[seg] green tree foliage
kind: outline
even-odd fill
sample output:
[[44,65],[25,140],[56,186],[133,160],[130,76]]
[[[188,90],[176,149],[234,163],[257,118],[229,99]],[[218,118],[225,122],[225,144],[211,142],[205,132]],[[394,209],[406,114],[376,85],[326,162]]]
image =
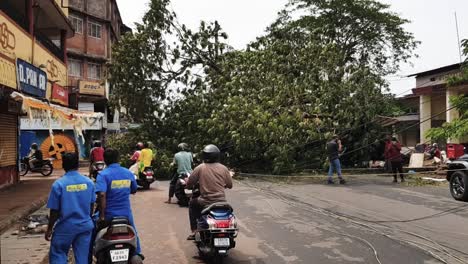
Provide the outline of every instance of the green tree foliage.
[[[428,131],[427,136],[434,140],[443,140],[461,138],[468,136],[468,97],[463,95],[461,96],[456,96],[450,99],[453,106],[455,108],[459,111],[459,118],[456,119],[449,123],[444,123],[442,127],[438,128],[433,128]],[[468,59],[465,60],[465,64],[462,68],[460,75],[452,77],[447,80],[448,84],[448,89],[454,88],[460,85],[466,84],[468,81]],[[462,44],[464,56],[468,56],[468,40],[463,40]]]
[[[347,148],[354,149],[374,141],[378,135],[379,128],[373,121],[376,115],[387,114],[393,109],[390,96],[383,94],[389,90],[383,76],[397,72],[399,63],[409,59],[417,43],[402,27],[407,21],[388,11],[388,6],[373,0],[292,0],[268,29],[265,35],[253,42],[244,50],[233,50],[219,41],[225,37],[217,23],[213,23],[208,26],[203,21],[198,32],[194,33],[177,23],[173,13],[170,17],[170,26],[166,33],[176,32],[177,40],[171,61],[166,60],[158,66],[162,69],[168,63],[173,63],[180,69],[168,75],[173,84],[185,87],[176,92],[177,98],[166,95],[172,85],[161,85],[151,98],[161,115],[145,125],[153,134],[153,140],[160,148],[173,149],[181,140],[190,143],[197,152],[206,143],[216,143],[227,153],[226,160],[230,165],[247,169],[251,167],[276,173],[288,172],[310,166],[316,167],[324,163],[324,145],[333,133],[343,134]],[[119,77],[113,77],[114,82],[128,90],[116,98],[125,108],[131,108],[128,100],[133,88]],[[154,39],[153,26],[147,22],[153,11],[149,11],[144,24],[134,35],[147,34],[149,39]],[[346,157],[350,160],[358,160],[368,154],[364,149]],[[158,80],[165,78],[150,70],[143,80],[134,80],[143,85],[151,75]],[[114,49],[122,49],[121,54],[125,54],[127,42],[136,36],[130,36]],[[134,67],[122,64],[119,59],[114,57],[114,67]],[[144,56],[136,54],[142,64],[148,64]],[[160,8],[160,1],[152,1],[152,9],[156,2]],[[143,106],[145,102],[139,102],[135,109]],[[200,74],[194,74],[194,69],[199,69]],[[145,120],[153,119],[151,114]]]

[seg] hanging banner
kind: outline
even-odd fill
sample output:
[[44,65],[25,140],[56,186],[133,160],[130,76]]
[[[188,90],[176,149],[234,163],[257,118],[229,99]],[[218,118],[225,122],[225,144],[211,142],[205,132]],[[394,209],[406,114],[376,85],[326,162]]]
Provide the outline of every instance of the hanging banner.
[[69,104],[68,100],[69,96],[68,97],[69,94],[67,89],[61,86],[56,83],[55,82],[52,86],[52,94],[51,98],[52,102],[55,102],[65,106],[68,106]]
[[82,94],[90,95],[105,96],[105,87],[98,82],[82,81],[80,81],[79,84],[79,93]]
[[38,68],[31,64],[21,59],[17,59],[16,63],[17,69],[18,84],[21,91],[38,97],[44,98],[46,94],[47,82],[47,74],[39,68]]

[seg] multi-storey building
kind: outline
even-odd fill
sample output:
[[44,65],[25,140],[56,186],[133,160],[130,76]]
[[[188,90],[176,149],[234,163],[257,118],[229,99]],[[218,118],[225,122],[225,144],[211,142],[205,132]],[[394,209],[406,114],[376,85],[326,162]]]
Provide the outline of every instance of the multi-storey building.
[[[18,138],[20,131],[20,116],[24,113],[21,109],[21,101],[12,99],[12,95],[16,93],[19,98],[24,98],[27,102],[23,102],[23,109],[28,102],[35,107],[49,109],[56,106],[41,102],[61,101],[68,99],[66,90],[67,82],[67,56],[66,52],[67,38],[74,36],[72,26],[68,19],[67,0],[0,0],[0,7],[0,188],[19,182],[18,165],[20,144]],[[60,108],[65,112],[68,108]]]
[[96,128],[96,130],[89,130],[84,133],[86,138],[90,143],[93,138],[102,139],[106,131],[119,131],[119,125],[118,116],[113,114],[114,112],[109,109],[108,104],[109,93],[111,88],[106,79],[106,65],[112,58],[112,45],[120,39],[121,35],[131,30],[123,24],[118,6],[115,0],[69,0],[69,19],[75,30],[75,36],[69,40],[67,44],[68,66],[68,84],[72,89],[76,95],[74,102],[80,110],[101,112],[106,114],[101,126]]

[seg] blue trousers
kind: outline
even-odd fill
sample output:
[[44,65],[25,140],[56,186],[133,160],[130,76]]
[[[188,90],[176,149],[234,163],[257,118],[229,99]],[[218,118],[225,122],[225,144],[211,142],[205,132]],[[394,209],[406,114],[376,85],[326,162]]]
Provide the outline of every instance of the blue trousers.
[[81,232],[77,229],[76,233],[71,230],[70,229],[70,233],[60,233],[54,232],[52,237],[49,255],[49,263],[58,264],[68,264],[68,254],[71,246],[73,248],[74,258],[76,264],[88,264],[89,262],[90,249],[92,234],[92,230]]
[[330,165],[328,173],[328,179],[331,180],[334,172],[336,169],[337,174],[340,179],[342,178],[341,167],[340,161],[339,159],[335,159],[330,161]]

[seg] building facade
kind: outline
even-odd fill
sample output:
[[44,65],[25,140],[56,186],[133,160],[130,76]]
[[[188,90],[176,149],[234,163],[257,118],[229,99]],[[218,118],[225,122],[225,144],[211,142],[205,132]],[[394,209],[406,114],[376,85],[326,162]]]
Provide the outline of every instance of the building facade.
[[[447,122],[451,122],[459,116],[457,109],[453,108],[450,102],[450,97],[468,94],[468,84],[447,87],[447,79],[461,73],[461,64],[455,64],[411,75],[408,77],[415,77],[416,81],[416,87],[412,90],[412,94],[398,99],[410,112],[408,115],[399,117],[399,127],[407,128],[399,135],[403,143],[409,146],[414,146],[418,143],[431,143],[431,141],[426,135],[429,129],[436,127],[440,127]],[[468,143],[468,137],[463,138],[454,138],[450,139],[446,142],[437,142],[443,145],[447,143],[464,144]]]
[[[85,131],[85,137],[89,143],[94,139],[104,139],[104,135],[108,132],[117,131],[120,129],[119,124],[118,115],[114,115],[114,111],[108,108],[108,99],[111,88],[107,80],[106,71],[106,65],[112,60],[112,45],[118,41],[124,33],[131,30],[123,24],[118,6],[115,0],[69,0],[69,19],[75,31],[75,36],[69,40],[67,47],[68,63],[68,84],[76,99],[75,103],[79,110],[100,112],[106,114],[101,125]],[[90,146],[86,146],[83,150],[85,154]]]
[[16,93],[29,102],[38,102],[36,106],[41,107],[42,101],[52,101],[58,98],[53,91],[61,89],[61,94],[64,98],[68,82],[67,77],[67,56],[66,51],[67,41],[74,33],[71,24],[68,19],[67,0],[0,0],[0,7],[0,188],[19,182],[18,172],[19,150],[21,146],[19,139],[21,133],[20,128],[20,116],[25,114],[22,108],[21,101],[13,100],[11,96]]

